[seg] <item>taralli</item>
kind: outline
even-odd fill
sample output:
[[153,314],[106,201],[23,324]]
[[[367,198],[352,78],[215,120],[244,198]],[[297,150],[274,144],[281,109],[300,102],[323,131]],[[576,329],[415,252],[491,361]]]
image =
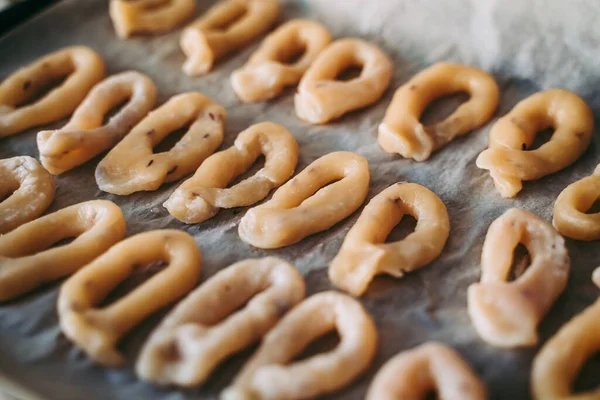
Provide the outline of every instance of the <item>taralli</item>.
[[596,286],[598,286],[600,289],[600,266],[593,271],[592,278],[592,280]]
[[[107,155],[97,166],[95,175],[97,184],[101,190],[120,195],[125,195],[140,191],[150,191],[158,189],[163,183],[177,180],[192,172],[211,154],[219,147],[223,139],[224,122],[226,114],[224,108],[199,93],[185,93],[173,97],[160,107],[153,111],[145,118],[120,142]],[[152,151],[171,132],[189,126],[185,134],[169,151],[158,153]]]
[[[245,365],[231,386],[222,393],[221,400],[260,399],[272,399],[285,400],[313,398],[342,388],[356,378],[370,365],[376,351],[377,343],[377,331],[371,318],[359,303],[350,297],[336,292],[322,292],[310,297],[291,310],[264,338],[259,348]],[[292,362],[312,341],[333,330],[337,330],[341,341],[334,350],[299,361]]]
[[[73,273],[97,257],[125,236],[126,223],[120,208],[112,202],[104,200],[95,200],[74,205],[27,223],[0,237],[0,301],[6,301],[26,293],[42,285]],[[71,243],[52,248],[48,248],[60,241],[69,238],[75,238]]]
[[429,342],[410,350],[402,352],[391,359],[379,370],[370,386],[366,400],[416,400],[425,399],[428,393],[435,391],[438,399],[451,400],[487,400],[487,391],[481,380],[456,351],[444,344]]
[[368,161],[358,154],[349,152],[332,152],[316,160],[299,174],[276,191],[270,200],[249,210],[241,220],[238,231],[241,239],[255,247],[268,249],[281,247],[293,244],[312,234],[328,229],[357,210],[366,198],[369,188],[370,175]]
[[[245,102],[253,102],[271,99],[281,93],[285,87],[297,85],[300,80],[321,51],[327,47],[332,39],[330,34],[324,26],[314,21],[297,19],[284,24],[267,37],[256,52],[252,55],[246,65],[232,74],[231,79],[232,85],[237,95]],[[295,57],[299,57],[296,61],[292,61]]]
[[[432,191],[418,184],[402,182],[389,187],[373,198],[364,209],[356,223],[349,231],[338,254],[331,263],[329,269],[329,278],[334,285],[356,296],[360,296],[364,292],[375,275],[385,273],[398,278],[429,263],[439,256],[443,249],[450,231],[449,217],[445,205]],[[387,236],[407,213],[417,219],[415,231],[402,240],[394,243],[385,243]]]
[[[256,124],[239,134],[233,146],[226,150],[214,154],[204,161],[193,177],[185,181],[169,198],[164,205],[175,218],[187,223],[198,223],[213,217],[220,208],[231,208],[252,205],[265,198],[271,190],[281,185],[292,176],[297,163],[299,152],[297,141],[285,127],[270,122]],[[261,154],[265,156],[264,167],[255,174],[230,188],[226,188],[231,181],[249,168]]]
[[278,0],[224,0],[209,9],[206,13],[191,24],[183,31],[180,42],[180,46],[187,57],[182,69],[186,74],[191,76],[204,74],[210,71],[216,61],[224,56],[244,47],[264,33],[275,23],[279,16],[280,8]]
[[[569,276],[570,262],[564,240],[552,226],[535,215],[529,212],[514,208],[509,210],[491,224],[484,242],[482,254],[482,274],[480,283],[472,284],[468,290],[468,311],[473,324],[482,339],[494,346],[509,348],[536,345],[538,341],[537,326],[541,320],[564,289]],[[507,282],[513,258],[513,251],[520,242],[525,246],[531,256],[531,263],[524,273],[514,281]]]
[[[294,267],[277,258],[269,258],[241,261],[218,273],[184,299],[164,320],[146,343],[136,366],[137,374],[143,379],[162,384],[175,384],[183,386],[195,386],[205,381],[213,370],[227,358],[260,340],[279,320],[289,310],[304,298],[305,288],[303,278]],[[237,310],[247,302],[246,307]]]
[[[427,160],[434,151],[438,150],[458,136],[463,135],[485,124],[493,115],[499,101],[499,89],[493,77],[481,70],[470,66],[442,63],[438,63],[419,73],[397,90],[391,103],[386,112],[383,122],[379,125],[378,142],[386,152],[399,154],[403,157],[421,161]],[[469,100],[458,107],[452,114],[442,121],[425,126],[420,122],[420,118],[428,105],[439,97],[465,92],[471,96]]]
[[[42,163],[47,170],[54,174],[60,174],[84,163],[118,143],[137,123],[143,119],[154,106],[156,101],[156,89],[150,78],[138,72],[131,71],[112,76],[95,86],[74,113],[69,123],[60,129],[38,132],[37,143]],[[103,119],[109,111],[124,101],[128,102],[103,126]]]
[[[63,333],[95,361],[106,366],[121,366],[125,360],[116,347],[117,342],[134,327],[148,316],[185,295],[195,286],[201,269],[201,256],[193,238],[185,232],[176,230],[157,230],[139,234],[122,241],[79,271],[65,282],[61,288],[58,300],[58,313],[60,325]],[[118,300],[103,308],[97,308],[116,286],[124,280],[134,271],[157,261],[167,262],[166,267],[134,290]]]
[[[104,77],[105,67],[101,57],[88,47],[68,47],[44,56],[31,64],[18,70],[3,81],[0,85],[0,137],[8,136],[38,126],[54,122],[71,114],[83,100],[92,87]],[[31,104],[23,105],[44,93],[63,78],[67,78],[62,83]]]
[[20,156],[7,159],[0,160],[0,206],[0,234],[7,233],[15,228],[40,216],[50,205],[54,199],[55,189],[54,179],[34,158],[27,156]]
[[[392,62],[386,54],[374,45],[360,39],[348,38],[335,41],[326,48],[317,58],[304,75],[299,85],[295,100],[295,108],[297,116],[301,119],[314,124],[324,124],[351,111],[363,108],[377,101],[388,87],[392,76],[393,66]],[[351,67],[362,67],[359,77],[346,81],[335,80],[339,74]]]
[[[503,197],[514,197],[522,188],[522,181],[535,180],[556,172],[574,163],[588,147],[591,141],[594,125],[592,112],[582,99],[572,92],[559,89],[552,89],[532,95],[520,102],[506,115],[498,120],[491,130],[488,149],[482,152],[476,160],[476,164],[480,169],[488,169],[496,187]],[[526,150],[533,144],[537,133],[551,127],[555,129],[551,139],[535,150]]]

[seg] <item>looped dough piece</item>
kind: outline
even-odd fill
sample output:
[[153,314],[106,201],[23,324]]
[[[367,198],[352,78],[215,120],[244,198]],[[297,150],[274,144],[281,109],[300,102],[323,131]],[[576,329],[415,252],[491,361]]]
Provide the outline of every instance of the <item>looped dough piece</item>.
[[[176,230],[156,230],[135,235],[117,244],[75,274],[62,285],[58,300],[58,312],[60,325],[63,333],[95,361],[106,366],[120,366],[125,360],[116,348],[117,342],[140,322],[156,311],[182,297],[194,287],[200,273],[201,265],[201,256],[193,238],[185,232]],[[124,280],[134,271],[157,261],[163,261],[167,263],[166,267],[141,285],[120,299],[103,308],[97,308],[116,286]]]
[[[265,38],[258,50],[252,55],[246,65],[232,74],[231,79],[232,85],[237,95],[245,102],[253,102],[271,99],[279,94],[287,86],[292,86],[297,84],[321,51],[329,45],[332,39],[330,34],[324,26],[313,21],[300,19],[287,22]],[[287,61],[298,55],[302,56],[293,63]]]
[[20,156],[7,159],[0,160],[0,199],[4,199],[0,203],[0,234],[7,233],[15,228],[40,216],[50,205],[54,199],[55,189],[54,179],[34,158],[27,156]]
[[[300,82],[295,99],[295,107],[297,116],[302,119],[313,124],[324,124],[351,111],[363,108],[377,101],[388,87],[392,76],[393,66],[392,62],[386,54],[376,46],[361,39],[348,38],[335,41],[331,44],[321,53],[310,67]],[[342,81],[336,80],[337,76],[348,68],[353,66],[362,68],[360,76],[348,81]]]
[[[538,343],[537,325],[564,289],[569,276],[570,262],[563,238],[549,224],[530,212],[514,208],[509,210],[491,224],[484,242],[482,254],[482,274],[480,283],[472,284],[468,290],[468,309],[473,325],[483,340],[495,346],[506,347],[533,346]],[[506,282],[511,267],[514,249],[520,242],[526,247],[531,257],[531,264],[520,277],[511,282]]]
[[[61,174],[84,163],[118,143],[134,126],[146,116],[154,106],[156,101],[156,89],[151,79],[145,75],[134,71],[130,71],[111,76],[95,86],[77,109],[68,124],[57,130],[42,131],[38,133],[37,140],[41,161],[45,168],[53,174]],[[125,105],[103,126],[103,120],[106,114],[127,99]]]
[[211,70],[215,62],[226,55],[246,46],[268,30],[276,21],[280,13],[280,8],[278,0],[223,0],[215,5],[183,31],[180,42],[180,46],[188,58],[183,66],[183,71],[188,75],[193,76],[207,73]]
[[[12,135],[30,128],[54,122],[71,114],[83,100],[92,87],[104,78],[105,68],[102,58],[90,48],[84,47],[68,47],[46,55],[29,65],[18,70],[3,81],[0,85],[0,137]],[[56,82],[66,77],[65,81],[31,104],[23,105],[42,93]]]
[[270,200],[249,210],[241,220],[238,231],[241,239],[255,247],[267,249],[284,247],[298,242],[307,236],[328,229],[357,210],[366,198],[369,188],[370,175],[368,161],[360,155],[350,152],[333,152],[321,157],[312,163],[299,174],[276,191]]
[[[594,122],[592,113],[583,100],[574,93],[559,89],[551,89],[533,95],[521,101],[506,115],[498,120],[491,130],[488,149],[482,152],[476,160],[476,164],[480,169],[488,169],[496,187],[503,197],[514,197],[522,188],[522,181],[536,180],[565,168],[575,162],[589,146],[593,134]],[[537,133],[551,127],[555,130],[550,140],[535,150],[527,151],[534,141]]]
[[[223,139],[224,122],[226,114],[225,109],[208,98],[198,93],[185,93],[173,97],[160,107],[153,111],[137,125],[133,129],[125,138],[114,147],[98,165],[95,174],[97,184],[101,190],[114,194],[125,195],[140,191],[150,191],[158,189],[163,183],[175,181],[192,172],[211,154],[219,147]],[[188,129],[184,135],[168,152],[153,153],[153,148],[172,132],[189,125]]]
[[[457,137],[465,134],[485,124],[493,115],[499,101],[499,89],[493,77],[481,70],[470,66],[442,63],[438,63],[419,73],[397,90],[391,103],[379,128],[378,140],[380,145],[386,152],[399,154],[403,157],[421,161],[427,160],[434,151],[438,150]],[[462,92],[469,94],[470,99],[458,107],[452,114],[442,121],[426,126],[420,122],[421,116],[429,104],[438,98]]]
[[[0,237],[0,301],[5,301],[26,293],[42,285],[73,273],[100,255],[125,235],[126,223],[120,208],[112,202],[104,200],[95,200],[77,204],[60,210],[27,223]],[[48,248],[57,242],[69,238],[75,238],[71,243],[52,248]]]
[[[373,198],[364,209],[356,223],[349,231],[337,255],[330,264],[329,277],[333,284],[358,297],[364,292],[375,275],[385,273],[398,278],[429,263],[439,256],[443,249],[448,237],[450,229],[449,217],[445,205],[432,191],[418,184],[402,182],[389,187]],[[402,240],[392,243],[384,243],[387,236],[407,213],[417,220],[415,231]]]
[[[146,343],[136,366],[137,373],[141,378],[163,384],[175,384],[183,386],[192,386],[201,384],[219,364],[227,358],[260,340],[277,322],[284,314],[304,298],[305,288],[303,279],[293,266],[277,258],[267,258],[241,261],[219,272],[193,292],[168,315]],[[236,310],[247,302],[246,306],[240,310]]]
[[[263,399],[273,399],[284,400],[313,398],[342,388],[356,378],[370,365],[376,351],[377,343],[377,331],[371,318],[360,303],[348,296],[332,291],[319,293],[310,297],[295,307],[266,335],[257,351],[245,365],[231,386],[222,393],[222,400]],[[341,341],[334,350],[299,361],[289,363],[304,350],[313,340],[333,330],[337,330]]]
[[596,286],[600,288],[600,267],[597,267],[593,272],[592,276],[592,280]]

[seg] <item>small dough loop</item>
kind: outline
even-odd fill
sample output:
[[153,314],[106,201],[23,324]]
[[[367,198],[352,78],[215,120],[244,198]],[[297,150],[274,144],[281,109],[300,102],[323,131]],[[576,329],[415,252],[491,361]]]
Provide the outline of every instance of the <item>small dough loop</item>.
[[[134,71],[130,71],[111,76],[95,86],[74,113],[70,121],[63,128],[56,130],[49,130],[38,132],[37,143],[42,163],[47,170],[56,175],[63,173],[84,163],[118,143],[127,133],[151,111],[155,104],[157,95],[155,86],[151,79],[145,75]],[[103,126],[103,119],[110,110],[124,102],[127,101],[120,110]]]
[[[295,108],[297,116],[301,119],[313,124],[323,124],[335,119],[351,111],[363,108],[376,102],[383,94],[390,84],[393,70],[393,64],[389,57],[380,49],[376,46],[363,40],[354,38],[347,38],[333,42],[320,54],[305,74],[300,82],[295,99]],[[336,80],[337,76],[348,68],[354,66],[362,68],[360,76],[347,81]]]
[[[191,173],[210,155],[219,147],[223,139],[224,122],[226,114],[225,109],[208,98],[198,93],[191,92],[173,96],[164,104],[150,113],[122,140],[115,146],[97,166],[95,176],[99,189],[113,194],[124,195],[139,191],[152,191],[158,189],[163,183],[175,181]],[[170,133],[189,125],[183,137],[168,151],[154,154],[153,149]]]
[[[498,120],[491,130],[488,148],[477,157],[476,164],[480,169],[488,169],[496,187],[502,196],[507,198],[514,197],[522,188],[522,181],[536,180],[565,168],[575,162],[584,152],[590,144],[594,128],[594,119],[591,111],[584,101],[574,93],[559,89],[550,89],[535,94],[521,101],[506,115]],[[537,133],[551,127],[555,129],[551,139],[535,150],[527,150],[534,142]]]
[[[227,358],[260,340],[281,318],[285,313],[304,298],[305,288],[304,280],[294,267],[278,258],[266,258],[241,261],[217,273],[182,301],[163,321],[145,344],[136,366],[137,374],[143,379],[162,384],[174,384],[187,387],[199,385],[206,380],[214,369]],[[240,310],[236,310],[247,302],[246,306]]]
[[333,152],[319,158],[300,173],[277,190],[269,201],[250,209],[241,220],[238,231],[240,238],[245,242],[259,248],[268,249],[284,247],[298,242],[307,236],[326,230],[350,215],[359,208],[368,194],[370,177],[368,161],[359,154],[348,152]]
[[[104,78],[105,68],[102,58],[90,48],[78,46],[64,48],[43,57],[31,64],[18,70],[4,80],[0,85],[0,137],[9,136],[34,127],[54,122],[70,115],[78,106],[93,86]],[[30,104],[24,105],[47,90],[50,85],[66,78],[59,86],[54,88],[38,100]]]
[[183,70],[187,75],[192,76],[204,74],[210,71],[217,60],[233,52],[246,46],[268,30],[278,19],[280,12],[279,0],[223,0],[215,5],[199,18],[188,26],[181,35],[180,45],[187,58],[183,66]]
[[[0,236],[0,301],[6,301],[31,291],[42,285],[70,275],[97,257],[125,236],[126,223],[120,208],[114,203],[104,200],[93,200],[68,207],[25,224],[7,234]],[[51,248],[50,247],[60,241],[69,238],[75,238],[71,243]]]
[[7,159],[0,160],[0,199],[4,199],[0,203],[0,234],[6,233],[40,216],[50,205],[54,199],[55,189],[55,183],[53,177],[34,158],[27,156],[20,156]]
[[[348,296],[332,291],[313,295],[292,309],[264,338],[259,348],[245,365],[235,379],[232,385],[222,393],[222,400],[276,399],[281,400],[304,399],[314,398],[343,388],[365,371],[371,363],[376,352],[378,336],[374,322],[358,301]],[[337,330],[341,341],[334,350],[299,361],[290,362],[304,350],[313,340],[333,330]]]
[[[304,74],[317,57],[332,41],[331,35],[323,25],[309,20],[298,19],[289,21],[267,36],[259,48],[242,68],[235,71],[231,77],[231,83],[237,95],[245,102],[254,102],[272,99],[281,93],[285,87],[297,85]],[[287,61],[301,54],[301,58],[294,62]]]
[[[481,282],[473,284],[468,288],[468,312],[475,328],[483,340],[494,346],[510,348],[536,345],[538,341],[537,326],[541,320],[564,289],[569,276],[570,262],[564,240],[549,224],[530,212],[514,208],[509,210],[491,224],[484,242],[482,254],[482,271]],[[523,244],[530,254],[531,264],[515,281],[506,283],[513,259],[513,251],[519,243]]]
[[[398,278],[431,262],[441,254],[449,235],[450,227],[448,212],[444,204],[435,193],[418,184],[402,182],[389,187],[373,198],[365,207],[355,225],[350,229],[337,255],[330,264],[329,278],[334,285],[356,296],[362,295],[376,274],[385,273]],[[415,231],[402,240],[391,243],[385,243],[387,236],[407,213],[417,220]]]
[[[387,153],[397,153],[406,158],[411,158],[417,161],[426,161],[434,151],[438,150],[454,139],[484,125],[493,115],[498,105],[500,94],[498,86],[493,77],[478,68],[462,65],[443,63],[437,63],[416,75],[397,90],[391,103],[386,112],[383,122],[379,125],[378,142]],[[459,106],[452,114],[442,121],[425,126],[419,121],[428,104],[441,97],[455,94],[465,92],[471,96],[469,100]]]
[[[58,301],[58,313],[60,326],[64,334],[87,354],[91,358],[102,365],[114,367],[121,365],[126,361],[115,346],[123,336],[150,315],[182,297],[195,287],[201,268],[201,255],[192,236],[183,231],[173,230],[156,230],[138,234],[119,243],[80,270],[65,282],[60,291]],[[159,272],[120,299],[103,308],[97,308],[111,292],[135,270],[157,261],[164,261],[168,265]]]
[[[198,223],[213,217],[222,208],[231,208],[253,205],[266,197],[272,189],[279,187],[293,175],[299,155],[298,144],[290,132],[283,126],[269,122],[264,122],[252,126],[239,134],[232,147],[212,155],[204,161],[192,178],[185,181],[169,198],[164,205],[175,218],[187,223]],[[261,154],[265,156],[264,167],[255,174],[230,188],[226,188],[230,182],[249,168]]]
[[600,267],[597,267],[593,272],[592,276],[592,280],[596,286],[600,288]]

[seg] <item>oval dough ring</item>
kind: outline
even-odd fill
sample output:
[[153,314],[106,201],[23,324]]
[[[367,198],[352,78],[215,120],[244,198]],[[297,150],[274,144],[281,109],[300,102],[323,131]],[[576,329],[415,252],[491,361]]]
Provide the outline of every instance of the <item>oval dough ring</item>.
[[0,234],[6,233],[40,216],[50,205],[54,199],[55,189],[55,183],[53,177],[34,158],[27,156],[20,156],[7,159],[0,160],[0,199],[5,199],[0,202]]
[[[151,79],[145,75],[134,71],[130,71],[114,75],[106,79],[95,86],[74,113],[70,121],[62,129],[42,131],[37,134],[37,141],[41,162],[47,170],[56,175],[61,174],[84,163],[118,143],[133,127],[146,116],[154,106],[156,101],[156,89]],[[118,113],[111,117],[107,123],[103,126],[103,120],[106,114],[127,99]]]
[[[364,209],[356,223],[347,234],[339,252],[329,266],[329,279],[336,286],[356,296],[362,295],[376,274],[386,273],[398,278],[431,262],[441,254],[449,235],[450,227],[448,212],[444,204],[435,193],[418,184],[402,182],[388,187],[372,199]],[[385,243],[387,236],[407,213],[417,220],[415,231],[402,240],[391,243]]]
[[[4,80],[0,85],[0,137],[9,136],[34,127],[54,122],[70,115],[77,107],[94,85],[103,79],[105,72],[105,68],[102,58],[90,48],[78,46],[64,48],[49,54],[18,70]],[[20,107],[19,105],[28,101],[52,81],[67,76],[66,80],[34,103]]]
[[[27,223],[0,237],[0,301],[5,301],[29,292],[45,283],[51,282],[73,273],[100,255],[125,235],[126,223],[120,208],[114,203],[104,200],[94,200],[70,206]],[[61,240],[76,237],[71,243],[53,248],[48,248]]]
[[[426,161],[434,151],[438,150],[454,139],[484,125],[493,115],[498,105],[500,93],[494,78],[484,71],[470,66],[444,63],[437,63],[419,73],[397,90],[391,103],[386,112],[383,122],[379,125],[378,141],[383,150],[390,153],[397,153],[406,158],[411,158],[417,161]],[[426,126],[421,123],[420,119],[427,106],[437,98],[461,92],[465,92],[470,95],[470,99],[458,107],[452,114],[442,121]]]
[[300,173],[277,190],[269,201],[250,209],[241,220],[238,231],[241,239],[255,247],[267,249],[284,247],[298,242],[307,236],[326,230],[350,215],[359,208],[366,198],[369,188],[370,173],[367,160],[359,154],[348,152],[333,152],[319,158]]
[[210,71],[217,60],[233,52],[246,46],[268,30],[278,19],[280,12],[279,2],[275,0],[224,0],[216,4],[184,30],[181,36],[180,45],[187,58],[183,66],[183,70],[187,75],[192,76],[204,74]]
[[[233,384],[222,393],[221,400],[256,399],[307,399],[335,391],[347,385],[365,371],[371,363],[377,348],[377,330],[371,318],[358,301],[350,297],[337,292],[330,291],[316,294],[308,298],[294,308],[266,335],[258,349],[235,378]],[[289,363],[293,358],[298,355],[315,339],[335,329],[339,332],[340,342],[334,350],[299,361]]]
[[[564,289],[569,276],[570,262],[563,238],[549,224],[530,212],[514,208],[509,210],[491,224],[484,242],[482,254],[482,271],[481,282],[473,284],[468,288],[468,312],[475,328],[483,340],[494,346],[509,348],[536,345],[538,341],[537,326],[541,320]],[[512,262],[514,249],[521,242],[530,252],[531,264],[520,277],[511,282],[506,282]]]
[[[264,199],[272,189],[280,186],[292,176],[297,163],[299,153],[298,144],[290,132],[283,126],[269,122],[264,122],[252,126],[239,134],[231,148],[214,154],[205,160],[193,176],[176,189],[164,205],[175,218],[187,223],[198,223],[213,217],[222,208],[232,208],[252,205]],[[227,184],[250,168],[261,154],[265,156],[264,167],[251,177],[229,188]]]
[[[272,99],[281,93],[285,87],[297,85],[304,74],[317,57],[332,41],[331,35],[323,25],[313,21],[302,19],[296,19],[285,23],[264,39],[260,47],[252,55],[247,63],[231,75],[231,82],[234,90],[243,102],[254,102]],[[286,62],[290,57],[296,55],[299,50],[303,50],[302,56],[296,62],[290,63]]]
[[[497,189],[503,197],[514,197],[522,188],[522,181],[536,180],[565,168],[575,162],[589,146],[593,134],[594,122],[592,113],[583,100],[574,93],[559,89],[551,89],[535,94],[521,101],[506,115],[498,120],[491,130],[488,149],[483,151],[476,160],[476,164],[480,169],[488,169]],[[526,151],[533,143],[538,132],[552,126],[555,130],[550,140],[535,150]]]
[[[137,125],[133,129],[125,138],[114,147],[97,166],[95,175],[97,184],[101,190],[114,194],[125,195],[140,191],[150,191],[158,189],[163,183],[175,181],[192,172],[211,154],[219,147],[223,139],[224,122],[226,114],[225,109],[208,98],[198,93],[189,92],[171,97],[166,103],[153,111]],[[192,123],[182,138],[168,152],[153,153],[153,148],[172,132],[188,124]]]
[[[199,385],[205,381],[216,367],[226,359],[260,340],[280,319],[290,309],[304,299],[305,289],[304,280],[293,266],[277,257],[243,260],[217,273],[188,296],[167,316],[146,342],[136,366],[138,377],[161,384],[173,384],[190,387]],[[246,302],[245,307],[237,311]]]
[[[116,348],[117,342],[127,333],[151,314],[182,297],[195,287],[201,268],[201,255],[192,236],[183,231],[173,230],[156,230],[139,234],[122,241],[94,260],[67,280],[61,288],[58,300],[58,313],[60,326],[64,334],[87,354],[91,358],[102,365],[115,367],[123,364],[125,360]],[[163,261],[167,263],[166,267],[129,293],[118,300],[103,308],[97,308],[116,286],[124,280],[134,271],[155,261]]]
[[[363,108],[374,103],[379,99],[390,84],[393,70],[393,64],[389,57],[380,49],[376,46],[363,40],[354,38],[336,40],[320,53],[301,80],[294,100],[296,113],[299,118],[313,124],[324,124],[351,111]],[[359,77],[346,81],[340,81],[336,80],[337,75],[352,66],[361,66],[362,70]]]

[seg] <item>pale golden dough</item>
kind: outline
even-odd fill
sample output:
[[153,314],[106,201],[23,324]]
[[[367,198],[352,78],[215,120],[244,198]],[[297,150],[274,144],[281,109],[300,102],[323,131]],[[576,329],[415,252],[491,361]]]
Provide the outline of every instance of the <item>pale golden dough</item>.
[[[166,103],[148,114],[128,135],[115,146],[97,166],[95,174],[97,184],[101,190],[114,194],[125,195],[140,191],[152,191],[158,189],[163,183],[175,181],[191,173],[211,154],[219,147],[223,139],[224,122],[226,115],[225,109],[208,98],[198,93],[190,92],[171,97]],[[153,153],[153,148],[172,132],[188,125],[188,129],[184,135],[168,152]]]
[[[114,367],[122,365],[125,360],[116,347],[120,339],[148,316],[180,298],[194,288],[201,270],[201,254],[192,236],[183,231],[173,230],[156,230],[139,234],[122,241],[88,264],[65,282],[61,288],[57,306],[60,326],[65,336],[76,344],[91,358],[102,365]],[[104,307],[98,308],[103,301],[117,286],[137,269],[159,261],[168,263],[163,269],[128,294]]]
[[[198,223],[213,217],[220,208],[230,208],[253,205],[266,197],[272,189],[280,186],[292,176],[298,160],[299,150],[296,140],[285,127],[271,122],[264,122],[253,125],[239,134],[232,147],[212,155],[203,162],[194,175],[175,190],[164,205],[175,218],[187,223]],[[229,188],[226,187],[231,181],[251,167],[260,155],[265,155],[264,167],[254,175]]]
[[597,267],[593,272],[592,276],[592,280],[594,283],[594,284],[600,288],[600,267]]
[[[336,286],[356,296],[362,295],[375,275],[385,273],[398,278],[429,263],[439,256],[443,249],[450,231],[449,217],[445,205],[432,191],[418,184],[402,182],[386,188],[367,204],[356,223],[347,234],[339,252],[329,266],[329,279]],[[391,243],[385,243],[387,236],[407,213],[417,220],[415,231],[402,240]]]
[[[328,46],[332,39],[330,34],[324,26],[314,21],[298,19],[283,24],[266,38],[244,66],[233,73],[231,77],[232,86],[240,99],[245,102],[254,102],[271,99],[280,94],[285,87],[296,85],[320,53]],[[296,62],[287,61],[297,55],[302,55]]]
[[[458,136],[463,135],[485,124],[493,115],[499,101],[499,89],[493,77],[481,70],[470,66],[444,63],[438,63],[417,74],[397,90],[391,103],[379,128],[378,140],[380,145],[386,152],[399,154],[403,157],[421,161],[427,160],[433,152],[441,148]],[[466,92],[471,98],[458,107],[452,114],[442,121],[426,126],[421,123],[420,119],[427,106],[440,97]]]
[[[70,115],[83,100],[91,88],[104,77],[105,71],[104,63],[101,57],[91,49],[86,47],[77,46],[64,48],[49,54],[18,70],[4,80],[0,85],[0,137],[9,136],[34,127],[54,122]],[[31,104],[24,105],[63,78],[67,78],[62,83]]]
[[[29,292],[40,286],[71,274],[90,262],[125,236],[126,223],[120,208],[112,202],[104,200],[93,200],[71,206],[29,222],[0,237],[0,301],[5,301]],[[53,244],[67,238],[75,238],[71,243],[51,248]]]
[[[533,346],[538,343],[537,326],[566,286],[570,268],[570,261],[564,240],[552,226],[530,212],[514,208],[509,210],[491,224],[484,242],[481,261],[482,267],[481,281],[470,286],[468,290],[468,310],[472,323],[483,340],[494,346],[508,348]],[[512,282],[507,282],[513,258],[513,251],[520,242],[526,247],[531,257],[531,263],[524,273]]]
[[[580,157],[590,144],[594,128],[594,121],[592,112],[582,99],[572,92],[560,89],[551,89],[532,95],[518,103],[508,114],[498,120],[491,130],[488,149],[484,151],[478,156],[476,163],[479,168],[488,169],[497,189],[503,197],[514,197],[522,188],[522,181],[536,180],[561,170],[572,164]],[[548,128],[554,128],[554,132],[550,140],[535,150],[527,150],[534,142],[537,133]]]
[[312,234],[326,230],[356,211],[364,201],[369,189],[370,174],[367,160],[359,154],[348,152],[333,152],[319,158],[300,173],[277,190],[269,201],[250,209],[241,220],[238,231],[241,239],[255,247],[267,249],[284,247],[295,243]]
[[[377,349],[378,334],[372,319],[359,302],[348,296],[332,291],[313,295],[295,307],[266,335],[258,349],[235,378],[233,384],[221,394],[221,400],[289,400],[314,398],[340,389],[349,384],[369,367]],[[333,330],[337,330],[340,337],[340,342],[335,349],[300,361],[291,361],[297,356],[314,340]]]
[[[115,145],[140,121],[146,116],[154,106],[156,101],[156,89],[151,79],[145,75],[134,71],[130,71],[111,76],[95,86],[74,113],[70,121],[62,129],[42,131],[37,134],[37,143],[41,161],[45,168],[53,174],[58,175],[82,164]],[[109,111],[123,102],[127,101],[117,113],[111,117],[107,123],[103,125],[103,119]]]
[[304,298],[305,288],[304,280],[293,266],[278,258],[269,258],[243,260],[217,273],[182,301],[163,321],[146,342],[136,366],[138,377],[161,384],[174,384],[182,386],[195,386],[204,382],[216,367],[228,358],[260,340],[281,318],[285,313]]

